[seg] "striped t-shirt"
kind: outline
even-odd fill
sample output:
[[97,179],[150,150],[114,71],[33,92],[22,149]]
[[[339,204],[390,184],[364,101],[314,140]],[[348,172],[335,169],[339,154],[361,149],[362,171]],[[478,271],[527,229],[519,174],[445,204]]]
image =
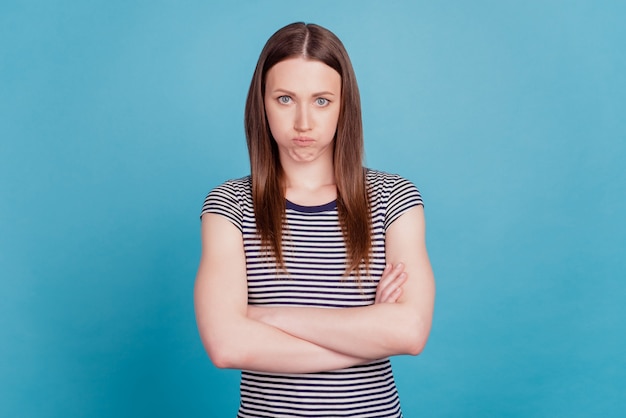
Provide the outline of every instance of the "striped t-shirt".
[[[286,271],[279,270],[267,252],[260,249],[260,240],[256,232],[251,190],[251,177],[228,181],[210,192],[204,203],[202,214],[209,212],[224,215],[242,232],[247,271],[248,301],[249,305],[348,308],[374,304],[377,284],[385,267],[385,232],[391,223],[411,207],[422,204],[421,197],[414,184],[399,176],[368,169],[366,177],[371,207],[373,235],[369,277],[362,277],[360,287],[354,279],[343,277],[346,267],[346,251],[335,202],[317,206],[302,206],[286,201],[286,221],[283,234],[283,253]],[[240,390],[240,405],[238,418],[316,417],[403,417],[389,358],[343,369],[317,373],[297,374],[242,371]]]

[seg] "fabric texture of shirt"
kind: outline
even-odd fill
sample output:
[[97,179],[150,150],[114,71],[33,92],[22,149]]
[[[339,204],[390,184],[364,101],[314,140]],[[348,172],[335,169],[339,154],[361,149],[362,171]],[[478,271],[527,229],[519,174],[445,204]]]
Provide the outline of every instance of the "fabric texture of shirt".
[[[301,206],[287,201],[282,245],[286,271],[279,269],[273,257],[260,247],[260,239],[256,232],[250,176],[228,181],[211,191],[204,202],[202,213],[215,213],[224,216],[242,232],[247,271],[248,299],[249,305],[339,308],[348,308],[374,304],[377,285],[385,266],[385,232],[392,222],[412,207],[423,204],[420,194],[413,184],[400,176],[368,169],[366,176],[372,219],[372,256],[368,267],[369,275],[360,279],[360,284],[352,277],[344,277],[346,266],[346,250],[335,201],[319,206]],[[239,418],[315,417],[403,417],[389,358],[385,358],[340,370],[301,374],[255,372],[243,370],[241,377]]]

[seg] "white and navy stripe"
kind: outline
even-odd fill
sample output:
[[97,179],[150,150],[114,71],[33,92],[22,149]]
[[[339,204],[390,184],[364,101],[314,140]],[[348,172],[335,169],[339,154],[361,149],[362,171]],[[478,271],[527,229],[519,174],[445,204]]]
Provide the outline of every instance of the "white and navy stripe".
[[[367,183],[371,206],[373,234],[372,253],[367,277],[361,277],[360,285],[352,278],[343,277],[346,267],[346,249],[338,218],[335,202],[313,207],[286,202],[286,217],[283,235],[283,253],[286,271],[279,270],[273,258],[260,249],[260,240],[256,232],[252,201],[250,177],[229,181],[214,189],[205,200],[202,213],[216,213],[225,216],[242,232],[247,266],[248,300],[250,305],[344,308],[374,304],[377,283],[385,266],[385,232],[391,223],[410,208],[422,204],[421,196],[413,184],[402,177],[373,170],[367,170]],[[400,405],[389,359],[380,360],[342,370],[305,374],[283,374],[243,371],[240,385],[241,401],[238,417],[270,418],[289,417],[402,417]]]

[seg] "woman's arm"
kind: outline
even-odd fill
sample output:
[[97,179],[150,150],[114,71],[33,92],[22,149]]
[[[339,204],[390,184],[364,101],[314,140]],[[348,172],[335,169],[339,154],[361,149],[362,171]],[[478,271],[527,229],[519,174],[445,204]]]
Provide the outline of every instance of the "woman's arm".
[[245,257],[243,250],[243,241],[240,231],[223,216],[209,213],[202,217],[202,255],[195,286],[194,295],[197,323],[203,344],[214,364],[218,367],[274,372],[301,373],[339,369],[366,362],[365,359],[336,352],[288,334],[280,330],[247,317],[247,287]]
[[[373,359],[400,354],[418,355],[425,346],[431,327],[435,292],[434,279],[425,244],[425,224],[422,206],[416,206],[405,213],[393,222],[386,232],[386,250],[387,262],[395,266],[402,262],[406,275],[405,281],[402,285],[402,292],[396,303],[378,303],[364,307],[333,309],[287,307],[251,308],[248,313],[251,317],[273,326],[290,334],[331,350],[355,357]],[[398,275],[395,281],[402,280]]]

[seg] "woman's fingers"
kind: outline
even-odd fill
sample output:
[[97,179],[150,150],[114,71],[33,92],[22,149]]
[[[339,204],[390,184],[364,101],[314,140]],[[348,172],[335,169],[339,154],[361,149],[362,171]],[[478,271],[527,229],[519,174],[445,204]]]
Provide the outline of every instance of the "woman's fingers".
[[397,301],[402,292],[402,286],[407,279],[407,275],[404,271],[404,265],[400,263],[395,266],[389,264],[385,267],[377,288],[375,303],[393,303]]
[[392,268],[391,264],[386,264],[385,269],[384,269],[381,277],[377,286],[376,292],[375,303],[381,303],[382,293],[389,279],[389,274]]

